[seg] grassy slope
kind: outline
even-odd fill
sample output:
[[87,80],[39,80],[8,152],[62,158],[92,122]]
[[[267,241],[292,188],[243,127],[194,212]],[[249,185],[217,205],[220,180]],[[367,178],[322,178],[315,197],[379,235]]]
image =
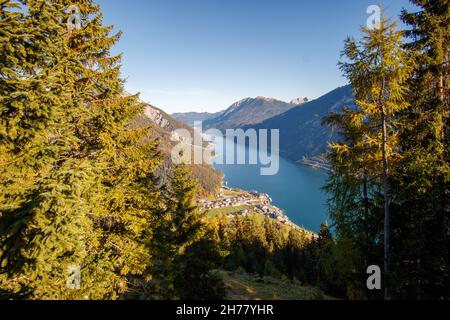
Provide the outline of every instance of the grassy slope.
[[266,278],[262,279],[256,276],[223,271],[221,273],[227,289],[228,295],[227,299],[232,300],[332,300],[334,298],[324,295],[322,291],[316,288],[307,286],[303,286],[297,283],[270,278]]

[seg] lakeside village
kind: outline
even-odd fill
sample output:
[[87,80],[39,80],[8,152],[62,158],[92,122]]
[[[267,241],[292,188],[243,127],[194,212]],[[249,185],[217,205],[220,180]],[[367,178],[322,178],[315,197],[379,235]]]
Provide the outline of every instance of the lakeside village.
[[286,216],[282,210],[276,207],[271,204],[272,200],[268,194],[260,193],[257,191],[245,191],[243,190],[230,188],[226,186],[223,186],[219,195],[213,200],[199,200],[198,203],[202,210],[212,213],[226,213],[228,218],[244,217],[256,212],[256,213],[264,215],[281,223],[311,233],[311,236],[316,237],[317,235],[310,231],[300,227],[295,224]]

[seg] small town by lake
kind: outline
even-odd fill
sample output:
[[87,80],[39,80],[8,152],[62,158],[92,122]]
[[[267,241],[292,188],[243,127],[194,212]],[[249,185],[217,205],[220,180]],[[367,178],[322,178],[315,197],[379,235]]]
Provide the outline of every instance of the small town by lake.
[[[281,209],[291,222],[299,226],[317,232],[320,230],[320,225],[329,219],[326,203],[327,199],[327,195],[322,189],[326,182],[327,178],[327,173],[323,171],[299,164],[280,157],[279,170],[277,174],[268,176],[261,175],[261,165],[223,164],[214,164],[215,168],[223,172],[225,182],[228,187],[246,190],[255,190],[262,194],[266,194],[271,198],[273,206]],[[236,150],[244,151],[248,154],[256,151],[242,145],[236,144]]]

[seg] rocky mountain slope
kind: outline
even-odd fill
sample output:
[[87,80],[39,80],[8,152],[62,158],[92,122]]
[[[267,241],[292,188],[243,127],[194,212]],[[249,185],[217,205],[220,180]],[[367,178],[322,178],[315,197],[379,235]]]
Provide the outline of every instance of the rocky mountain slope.
[[351,86],[345,86],[336,89],[315,100],[294,108],[284,113],[266,120],[255,126],[246,126],[246,128],[267,129],[280,129],[280,154],[285,157],[294,161],[306,163],[310,165],[316,163],[319,167],[322,160],[322,154],[325,152],[329,142],[337,137],[331,128],[323,124],[324,118],[331,113],[340,111],[345,106],[354,107],[354,98]]
[[221,130],[239,128],[247,129],[251,128],[260,129],[280,129],[280,154],[286,158],[312,166],[327,169],[328,165],[324,155],[329,142],[337,137],[331,128],[323,124],[324,118],[331,113],[340,111],[344,106],[355,107],[354,98],[351,86],[344,86],[334,90],[315,100],[310,101],[306,98],[294,99],[289,103],[274,99],[261,97],[244,99],[235,103],[216,117],[212,117],[204,121],[203,128],[216,128]]
[[302,99],[296,99],[291,103],[289,103],[271,98],[259,97],[254,98],[247,98],[235,103],[218,116],[207,120],[203,123],[205,128],[213,128],[221,130],[240,128],[248,126],[256,125],[268,119],[283,113],[293,108],[298,105],[297,102],[305,101]]
[[[149,139],[158,139],[160,151],[164,158],[163,163],[157,171],[157,175],[162,181],[166,181],[170,176],[174,166],[171,160],[171,151],[173,146],[178,142],[171,141],[172,132],[177,129],[185,129],[190,131],[194,130],[191,127],[173,118],[163,111],[151,105],[141,101],[146,106],[142,114],[135,118],[132,126],[137,127],[152,127]],[[193,177],[199,182],[198,196],[203,197],[207,197],[216,194],[221,188],[223,180],[223,174],[219,171],[215,170],[212,166],[206,164],[202,165],[191,165]]]

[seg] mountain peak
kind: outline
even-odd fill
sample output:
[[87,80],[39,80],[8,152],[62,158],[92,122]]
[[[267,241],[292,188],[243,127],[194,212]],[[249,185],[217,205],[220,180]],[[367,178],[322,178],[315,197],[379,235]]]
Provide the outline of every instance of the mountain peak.
[[266,97],[262,96],[258,96],[254,99],[257,100],[261,100],[271,103],[278,101],[280,101],[280,100],[273,98]]
[[303,97],[305,98],[296,98],[291,101],[290,104],[295,105],[300,105],[306,103],[310,101],[307,97]]
[[241,128],[248,125],[254,125],[260,123],[265,120],[285,112],[294,107],[295,106],[277,99],[259,96],[255,98],[245,98],[235,103],[217,117],[206,121],[205,123],[205,127],[210,128],[222,129]]

